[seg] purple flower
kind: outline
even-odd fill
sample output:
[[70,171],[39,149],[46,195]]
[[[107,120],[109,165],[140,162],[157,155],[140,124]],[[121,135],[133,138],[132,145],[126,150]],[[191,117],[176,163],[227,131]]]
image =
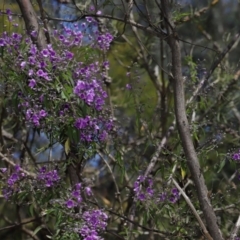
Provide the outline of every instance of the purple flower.
[[31,88],[34,88],[36,86],[36,82],[35,79],[30,79],[29,82],[28,86]]
[[5,173],[7,170],[7,168],[0,168],[0,172]]
[[80,195],[80,191],[79,190],[75,190],[72,192],[72,196],[75,198],[79,197]]
[[40,110],[39,114],[39,118],[40,116],[42,118],[47,116],[47,112],[44,110]]
[[9,181],[7,181],[9,186],[15,185],[14,184],[18,179],[19,181],[19,176],[17,175],[19,174],[13,173],[8,180]]
[[38,66],[41,70],[42,67],[43,69],[47,66],[46,62],[42,61],[40,62],[39,62]]
[[236,161],[239,161],[240,159],[240,152],[236,153],[235,152],[232,156],[232,159]]
[[32,114],[32,110],[30,109],[29,108],[26,112],[26,119],[29,120],[31,119]]
[[37,36],[37,30],[36,32],[35,30],[30,33],[31,36],[36,38]]
[[146,199],[146,195],[144,193],[140,193],[139,195],[138,193],[137,199],[141,201],[147,200]]
[[82,186],[82,184],[81,183],[77,183],[75,186],[76,190],[80,190]]
[[39,120],[40,120],[38,115],[35,113],[33,113],[31,117],[31,119],[32,123],[36,126],[40,126],[40,124]]
[[35,55],[36,55],[38,50],[37,49],[36,45],[33,45],[33,43],[30,47],[30,51],[29,49],[30,54]]
[[45,74],[43,70],[41,69],[40,68],[37,72],[37,75],[41,77],[43,77]]
[[13,33],[12,36],[13,39],[18,42],[21,41],[22,37],[22,35],[17,33]]
[[67,200],[66,204],[67,208],[72,208],[76,206],[75,202],[71,199]]
[[89,104],[93,102],[95,95],[94,90],[92,89],[88,89],[90,90],[86,91],[86,102]]
[[41,173],[45,173],[46,171],[46,166],[44,166],[40,168],[39,172]]
[[21,68],[23,69],[26,65],[26,61],[24,61],[20,63]]
[[40,102],[43,102],[44,97],[43,93],[39,98]]
[[2,47],[6,45],[5,40],[2,38],[0,38],[0,46],[2,46]]
[[74,54],[72,52],[66,51],[65,54],[66,58],[70,60],[71,59],[73,58]]
[[92,4],[89,8],[89,11],[94,11],[95,9],[95,8]]
[[99,139],[102,143],[103,142],[106,140],[108,135],[106,131],[104,130],[101,134],[100,132]]
[[180,198],[178,189],[177,188],[173,188],[171,192],[172,192],[172,194],[169,198],[169,201],[173,203],[176,203],[179,199]]
[[173,195],[178,197],[179,196],[179,192],[177,188],[173,188],[172,191],[172,193]]
[[11,188],[3,188],[2,192],[5,199],[8,200],[11,196],[13,193],[13,189]]
[[20,172],[20,168],[21,169],[19,165],[15,165],[15,172]]
[[49,52],[48,49],[43,49],[41,52],[42,56],[44,57],[48,57],[49,56]]
[[107,222],[108,217],[105,213],[100,210],[94,210],[90,211],[85,211],[83,215],[83,218],[87,224],[87,225],[93,229],[98,230],[105,230],[105,229],[107,225],[106,220]]
[[167,198],[167,193],[165,192],[163,192],[159,194],[159,201],[163,201],[162,202],[166,200]]
[[31,68],[28,73],[28,76],[32,76],[34,73],[34,72]]
[[146,190],[148,195],[152,197],[154,193],[154,190],[150,187],[149,186]]
[[92,195],[92,191],[90,187],[86,187],[85,190],[85,191],[87,195],[87,196],[91,196]]
[[31,65],[35,65],[36,64],[36,60],[34,56],[30,56],[28,59],[29,64]]
[[130,84],[126,84],[126,89],[131,90],[132,88],[132,87]]
[[9,9],[6,9],[6,13],[7,15],[11,15],[12,13],[13,12]]
[[74,89],[74,93],[78,95],[81,91],[86,89],[86,83],[80,80],[78,80],[76,87]]
[[88,126],[89,118],[85,117],[87,118],[81,118],[77,119],[77,121],[75,123],[75,127],[78,129],[83,129],[87,127]]
[[91,17],[86,17],[87,22],[91,23],[93,20],[93,18]]
[[48,172],[45,171],[47,170],[42,169],[41,168],[37,177],[39,180],[43,182],[45,186],[49,188],[55,185],[60,179],[59,175],[58,174],[57,170],[53,170]]
[[170,198],[169,196],[169,201],[172,203],[176,203],[177,202],[177,198],[175,196],[171,196]]

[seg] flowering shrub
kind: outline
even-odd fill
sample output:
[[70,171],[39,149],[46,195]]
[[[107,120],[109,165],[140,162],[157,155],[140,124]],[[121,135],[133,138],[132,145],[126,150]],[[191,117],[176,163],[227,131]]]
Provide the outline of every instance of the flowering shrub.
[[[17,84],[21,87],[18,93],[17,98],[19,102],[17,109],[23,113],[23,117],[28,124],[35,127],[48,130],[57,128],[61,133],[64,126],[72,126],[71,131],[74,131],[74,126],[79,129],[95,127],[95,133],[99,132],[99,141],[105,141],[107,134],[111,129],[111,119],[108,118],[104,120],[104,116],[102,114],[103,108],[107,95],[103,87],[103,77],[101,73],[103,65],[97,60],[91,63],[94,52],[90,54],[84,52],[84,46],[79,57],[85,55],[85,59],[84,63],[77,60],[72,51],[76,45],[81,46],[82,32],[65,29],[66,34],[64,35],[55,31],[54,36],[57,39],[60,51],[56,51],[52,45],[47,45],[46,48],[40,51],[34,44],[32,44],[29,38],[24,39],[21,34],[13,33],[12,35],[5,32],[1,36],[0,41],[5,53],[4,59],[13,63],[14,69],[14,73],[5,68],[7,76],[12,80],[12,84]],[[86,132],[84,135],[83,131],[79,137],[83,141],[93,141],[93,138]],[[84,124],[79,124],[80,119],[88,119],[92,118],[88,114],[95,116],[94,120]],[[109,39],[105,42],[103,40],[100,49],[108,49]],[[96,44],[92,43],[94,49],[98,48],[98,40]],[[11,74],[18,75],[18,78],[11,76]],[[95,117],[101,115],[99,120]]]
[[[65,145],[65,154],[68,155],[72,149],[72,144],[78,144],[81,148],[75,148],[76,154],[84,153],[85,155],[94,153],[96,143],[100,144],[105,142],[113,128],[113,121],[109,115],[105,104],[107,96],[104,85],[105,76],[102,70],[109,68],[109,64],[106,60],[102,62],[101,51],[107,51],[113,38],[110,33],[101,33],[96,31],[88,47],[83,44],[84,33],[76,25],[74,29],[55,30],[52,35],[53,44],[49,44],[43,49],[38,49],[36,45],[32,43],[30,36],[25,37],[19,33],[3,32],[0,36],[0,46],[3,51],[2,58],[4,62],[2,66],[6,80],[3,83],[5,88],[10,88],[14,95],[15,107],[10,110],[18,112],[21,123],[29,128],[33,128],[46,133],[51,137],[51,145],[55,140]],[[3,195],[7,201],[18,201],[18,196],[22,195],[21,202],[28,201],[28,192],[32,191],[32,199],[29,203],[36,202],[48,209],[48,216],[62,219],[57,227],[63,226],[73,227],[73,233],[85,239],[100,239],[99,235],[104,231],[107,225],[108,216],[102,211],[93,207],[85,201],[94,196],[90,187],[81,183],[76,184],[71,193],[59,191],[60,186],[67,186],[63,181],[64,174],[57,169],[61,167],[51,168],[44,166],[36,169],[36,175],[26,174],[19,165],[15,165],[10,176],[5,168],[1,168],[1,172],[4,177]],[[56,233],[56,237],[72,232],[65,227],[65,231]],[[31,35],[36,37],[38,32],[32,31]],[[96,22],[95,20],[88,18],[88,22]],[[56,212],[56,208],[60,208],[62,213]],[[68,160],[70,165],[73,159],[69,157]],[[67,211],[71,209],[71,217]],[[77,220],[77,225],[72,223]],[[78,160],[74,159],[78,165]],[[29,165],[29,169],[34,170]],[[10,15],[11,11],[6,13]]]

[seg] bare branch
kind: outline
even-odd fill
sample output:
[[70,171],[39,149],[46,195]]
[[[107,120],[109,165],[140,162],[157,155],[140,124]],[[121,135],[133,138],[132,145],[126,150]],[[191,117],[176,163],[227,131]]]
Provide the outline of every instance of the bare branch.
[[165,23],[166,28],[169,35],[166,40],[170,47],[172,52],[172,77],[171,81],[173,82],[174,94],[175,112],[179,134],[187,161],[188,166],[193,177],[193,180],[196,187],[199,202],[203,211],[206,222],[210,233],[212,238],[220,240],[223,239],[221,232],[217,224],[217,219],[207,195],[207,189],[204,178],[202,174],[196,151],[195,151],[193,143],[190,132],[190,128],[186,113],[185,99],[184,88],[184,84],[182,74],[181,52],[178,38],[174,24],[172,21],[172,17],[170,11],[169,0],[161,0]]
[[189,198],[182,189],[174,178],[172,178],[172,180],[174,184],[182,195],[185,200],[191,209],[194,215],[199,223],[199,224],[201,227],[205,236],[208,240],[213,240],[213,239],[209,234],[209,233],[206,228],[202,220],[194,206]]
[[230,240],[235,240],[238,233],[238,231],[240,227],[240,214],[238,218],[238,219],[232,232],[230,236]]
[[46,40],[45,35],[43,30],[39,25],[39,24],[36,13],[34,9],[30,0],[17,0],[17,2],[20,8],[22,15],[24,19],[27,31],[33,42],[34,43],[35,43],[40,50],[44,49],[46,45]]

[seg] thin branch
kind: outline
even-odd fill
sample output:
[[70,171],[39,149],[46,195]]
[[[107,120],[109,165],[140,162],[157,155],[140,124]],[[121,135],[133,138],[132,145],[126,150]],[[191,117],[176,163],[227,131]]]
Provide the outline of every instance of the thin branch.
[[191,209],[195,217],[199,223],[199,224],[201,227],[205,236],[208,240],[213,240],[213,239],[210,235],[203,222],[197,211],[189,198],[182,189],[174,178],[172,178],[172,180],[174,184],[179,191],[182,195],[185,200]]
[[116,188],[117,193],[116,191],[117,198],[119,202],[122,215],[124,212],[122,206],[122,200],[120,194],[119,188],[114,174],[109,164],[105,159],[101,152],[98,151],[98,153],[106,165],[111,175],[114,182],[114,184]]
[[32,218],[29,220],[23,221],[20,223],[18,223],[4,227],[0,228],[0,232],[8,229],[19,227],[26,224],[39,220],[41,217],[36,217],[38,218]]
[[152,171],[158,160],[159,156],[167,141],[174,129],[175,123],[175,121],[173,125],[169,127],[167,134],[164,136],[162,140],[158,146],[156,151],[153,156],[144,174],[145,179]]
[[45,35],[42,28],[39,25],[36,13],[30,0],[17,0],[17,2],[20,8],[22,15],[23,16],[27,31],[33,42],[34,43],[37,45],[40,50],[44,49],[46,46],[46,40]]
[[[1,160],[2,160],[8,163],[12,166],[14,167],[18,164],[16,164],[0,152],[0,154]],[[36,178],[36,174],[32,173],[29,172],[25,170],[20,167],[19,170],[24,173],[28,176],[35,179]]]
[[[190,171],[193,177],[193,179],[197,192],[198,200],[203,211],[205,220],[212,238],[215,239],[222,240],[223,238],[220,230],[217,224],[217,219],[207,195],[207,189],[203,175],[200,166],[197,155],[191,136],[189,123],[186,112],[186,108],[184,88],[184,83],[182,73],[181,51],[175,26],[172,20],[172,16],[170,10],[169,0],[161,0],[161,3],[164,16],[165,25],[169,34],[168,38],[166,40],[171,49],[172,53],[172,78],[169,80],[173,82],[174,96],[174,102],[175,114],[179,133],[182,144],[183,149],[187,160],[187,164]],[[219,59],[222,59],[224,55],[222,54]],[[208,75],[208,76],[212,74],[211,70]],[[216,69],[215,65],[213,65],[213,69]]]
[[218,57],[213,63],[210,68],[205,78],[202,79],[195,90],[190,98],[186,103],[186,105],[189,105],[196,97],[204,85],[205,83],[211,76],[217,67],[221,62],[226,55],[231,49],[234,45],[239,39],[240,38],[240,34],[239,33],[234,36],[234,37],[221,53]]
[[240,214],[238,218],[238,219],[232,232],[231,231],[230,240],[235,240],[237,236],[240,226]]

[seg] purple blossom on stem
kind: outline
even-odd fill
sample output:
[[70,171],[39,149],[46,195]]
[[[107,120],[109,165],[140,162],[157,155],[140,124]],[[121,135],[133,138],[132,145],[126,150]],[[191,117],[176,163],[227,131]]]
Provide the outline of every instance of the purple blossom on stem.
[[232,156],[232,159],[236,161],[239,161],[240,159],[240,152],[236,152],[238,153],[234,153]]
[[20,65],[21,69],[25,68],[26,64],[26,61],[24,61],[20,63]]
[[92,191],[90,187],[86,187],[85,190],[85,191],[87,195],[88,196],[92,196]]
[[[7,180],[7,186],[3,188],[3,190],[2,191],[5,198],[5,199],[9,199],[9,197],[11,197],[14,192],[18,191],[18,187],[17,189],[15,185],[17,183],[25,177],[25,174],[21,172],[21,169],[19,165],[15,165],[13,173],[10,176]],[[2,173],[7,172],[4,170],[0,170]]]
[[0,172],[5,173],[7,170],[7,168],[0,168]]
[[34,88],[36,86],[36,82],[35,79],[30,79],[29,82],[28,86],[31,88]]
[[42,56],[44,57],[48,57],[49,56],[49,52],[48,49],[43,49],[41,52]]
[[137,180],[137,181],[134,182],[134,188],[133,190],[135,194],[136,200],[143,201],[144,201],[151,198],[154,194],[153,185],[153,180],[151,178],[147,178],[147,179],[143,176],[139,176]]
[[159,194],[159,201],[163,202],[164,201],[167,199],[167,193],[165,192],[163,192]]
[[76,204],[72,199],[70,199],[66,201],[66,204],[67,208],[73,208],[77,205]]
[[132,88],[133,87],[129,84],[126,84],[126,88],[127,90],[131,90]]
[[0,46],[2,47],[6,46],[4,45],[6,44],[4,39],[2,38],[0,38]]
[[100,210],[92,210],[88,211],[85,211],[83,215],[83,219],[87,224],[90,228],[91,229],[97,230],[97,231],[101,230],[105,230],[106,226],[107,226],[107,222],[106,222],[108,218],[107,214]]
[[46,168],[45,166],[43,167],[39,170],[39,173],[37,177],[40,181],[42,181],[47,188],[49,188],[53,186],[59,182],[60,178],[58,174],[57,170],[48,171],[47,173]]

